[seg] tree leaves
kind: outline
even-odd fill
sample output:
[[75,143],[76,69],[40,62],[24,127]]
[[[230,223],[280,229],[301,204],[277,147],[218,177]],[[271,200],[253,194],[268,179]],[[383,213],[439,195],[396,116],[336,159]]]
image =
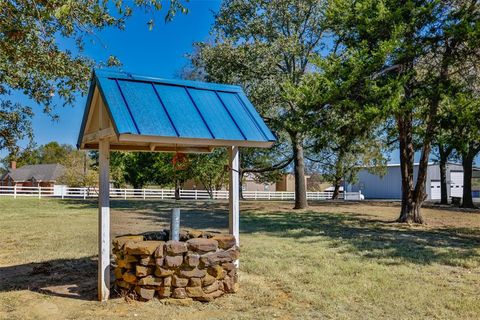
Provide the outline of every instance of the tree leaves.
[[6,148],[12,157],[11,161],[19,154],[20,150],[18,146],[18,141],[25,139],[31,144],[33,143],[33,132],[31,128],[31,122],[33,115],[33,113],[30,107],[24,106],[18,103],[15,104],[10,101],[0,100],[0,150]]
[[[106,1],[84,0],[48,1],[12,0],[0,0],[0,96],[4,102],[14,95],[22,94],[43,107],[43,111],[53,115],[56,104],[71,105],[78,93],[82,94],[86,93],[92,67],[98,63],[82,54],[85,41],[99,30],[108,27],[123,29],[126,19],[132,14],[132,3],[119,0]],[[184,9],[180,0],[134,0],[133,5],[153,14],[160,9],[163,2],[170,3],[167,15],[171,20],[176,12]],[[64,40],[70,40],[74,45],[72,50],[65,49],[60,43]],[[107,62],[108,66],[118,66],[120,63],[117,58],[110,56]],[[19,106],[16,112],[24,112],[28,119],[28,110]],[[29,125],[24,120],[23,125]]]

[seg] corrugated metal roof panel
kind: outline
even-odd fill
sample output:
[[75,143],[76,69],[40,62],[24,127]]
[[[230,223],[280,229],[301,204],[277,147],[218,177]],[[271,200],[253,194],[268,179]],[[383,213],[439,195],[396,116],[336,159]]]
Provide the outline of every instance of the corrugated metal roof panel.
[[[233,141],[269,143],[276,140],[240,87],[228,85],[178,80],[169,80],[151,77],[133,75],[126,73],[107,70],[95,70],[89,97],[96,85],[98,87],[109,113],[117,135],[124,134],[178,138],[212,140]],[[87,107],[79,139],[81,141],[90,106]]]
[[260,129],[258,125],[255,122],[250,114],[240,102],[236,93],[224,92],[218,92],[218,95],[225,106],[234,119],[247,140],[264,141],[268,141],[265,135]]
[[159,100],[152,84],[146,83],[134,83],[123,80],[118,80],[119,85],[133,118],[135,119],[140,133],[148,135],[177,136],[177,134],[163,106]]
[[212,133],[216,139],[235,140],[241,140],[245,138],[240,131],[231,116],[223,105],[215,91],[210,91],[198,89],[188,89],[191,97],[202,114],[205,121],[208,125]]
[[195,106],[192,102],[185,88],[185,87],[155,84],[155,87],[161,100],[165,106],[180,137],[197,138],[211,139],[213,138],[209,131],[209,130]]
[[237,94],[237,95],[243,104],[247,109],[255,121],[259,126],[261,130],[265,135],[267,139],[272,141],[276,140],[275,136],[272,133],[258,113],[253,105],[248,99],[244,92],[243,91]]
[[105,78],[97,77],[96,81],[97,81],[100,92],[105,103],[108,109],[112,119],[116,127],[119,132],[126,133],[139,134],[139,133],[128,110],[117,84],[117,81]]

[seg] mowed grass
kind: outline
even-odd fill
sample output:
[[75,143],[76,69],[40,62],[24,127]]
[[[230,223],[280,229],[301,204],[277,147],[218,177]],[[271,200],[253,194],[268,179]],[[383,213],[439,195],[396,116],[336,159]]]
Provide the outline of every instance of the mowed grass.
[[[208,304],[196,303],[186,306],[164,304],[157,300],[146,303],[128,302],[118,296],[104,304],[96,302],[97,211],[96,201],[0,198],[0,318],[11,319],[161,319],[420,319],[480,319],[480,214],[427,208],[423,210],[429,223],[425,226],[408,226],[392,223],[399,211],[398,204],[323,202],[314,204],[306,211],[293,211],[289,202],[242,202],[241,229],[240,291],[233,295],[227,295]],[[227,204],[215,202],[112,201],[112,235],[159,230],[167,227],[170,207],[182,207],[182,228],[225,230],[228,224]]]

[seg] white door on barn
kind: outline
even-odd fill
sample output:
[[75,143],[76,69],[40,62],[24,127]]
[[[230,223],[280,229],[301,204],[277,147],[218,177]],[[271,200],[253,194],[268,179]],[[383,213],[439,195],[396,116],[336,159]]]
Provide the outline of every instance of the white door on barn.
[[462,197],[463,195],[463,171],[451,171],[450,174],[450,179],[451,181],[450,186],[451,190],[450,195],[452,197]]
[[437,200],[441,199],[441,185],[440,181],[436,180],[432,180],[430,184],[431,189],[430,192],[430,199],[433,200]]

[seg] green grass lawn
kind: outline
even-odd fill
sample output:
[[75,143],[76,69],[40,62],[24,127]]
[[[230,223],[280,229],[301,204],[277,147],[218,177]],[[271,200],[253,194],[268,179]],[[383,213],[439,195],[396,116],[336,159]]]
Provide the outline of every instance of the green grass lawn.
[[[400,208],[395,204],[323,202],[312,205],[309,210],[297,212],[290,209],[291,204],[275,202],[244,202],[241,206],[241,228],[240,291],[205,304],[195,302],[186,306],[165,304],[157,300],[146,303],[129,302],[117,297],[104,304],[96,302],[97,209],[95,201],[0,198],[0,319],[109,319],[116,318],[161,319],[338,319],[480,319],[480,214],[432,209],[424,209],[429,226],[405,226],[392,223]],[[175,203],[164,201],[112,201],[112,235],[159,230],[168,226],[169,210]],[[193,202],[179,202],[182,212],[182,226],[186,228],[225,230],[228,224],[227,203]]]

